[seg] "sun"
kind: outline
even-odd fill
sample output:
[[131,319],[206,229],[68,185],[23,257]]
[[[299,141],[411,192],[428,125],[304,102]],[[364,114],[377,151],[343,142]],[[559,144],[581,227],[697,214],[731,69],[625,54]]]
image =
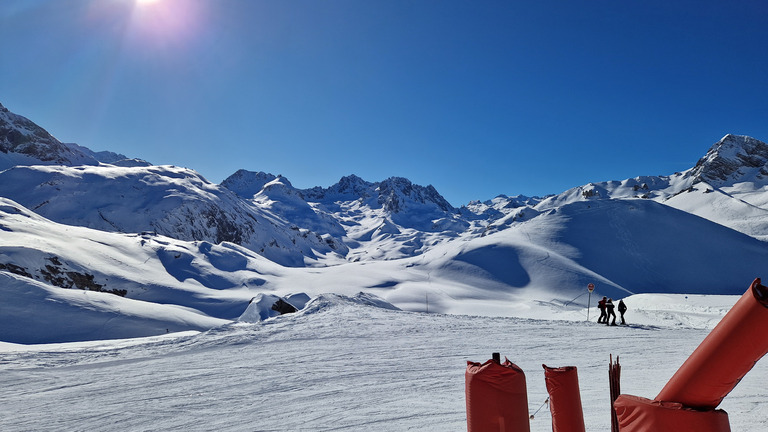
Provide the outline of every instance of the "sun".
[[200,1],[178,0],[121,0],[133,5],[130,9],[129,24],[125,33],[126,37],[132,41],[141,43],[145,48],[156,49],[163,47],[168,48],[178,48],[182,45],[189,46],[200,33],[204,6],[206,2]]

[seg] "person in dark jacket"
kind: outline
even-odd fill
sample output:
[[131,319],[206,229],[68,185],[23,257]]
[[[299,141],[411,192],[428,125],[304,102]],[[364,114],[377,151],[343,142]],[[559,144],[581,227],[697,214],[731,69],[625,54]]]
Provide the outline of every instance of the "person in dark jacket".
[[620,299],[618,306],[618,310],[620,314],[621,322],[622,325],[626,325],[624,315],[627,309],[627,308],[625,304],[622,299],[621,301]]
[[[611,325],[615,326],[616,324],[616,315],[614,311],[615,306],[614,305],[611,298],[609,298],[606,303],[606,309],[607,313],[605,321],[606,325]],[[609,324],[609,322],[611,315],[613,318],[613,322]]]
[[600,316],[597,321],[598,323],[602,323],[606,321],[607,319],[606,311],[606,307],[607,297],[603,297],[598,303],[598,308],[600,311]]

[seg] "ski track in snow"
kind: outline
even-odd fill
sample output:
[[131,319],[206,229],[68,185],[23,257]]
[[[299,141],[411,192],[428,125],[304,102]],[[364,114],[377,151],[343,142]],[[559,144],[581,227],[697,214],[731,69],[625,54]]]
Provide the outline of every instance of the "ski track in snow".
[[[357,305],[336,304],[313,311],[306,311],[254,324],[234,324],[201,333],[127,341],[108,341],[1,349],[0,357],[3,385],[0,395],[0,431],[196,430],[239,431],[466,431],[464,380],[466,361],[486,362],[493,352],[499,352],[526,371],[529,412],[534,413],[547,398],[542,366],[577,366],[587,431],[610,429],[608,374],[609,354],[621,357],[622,392],[652,399],[710,330],[704,329],[642,325],[635,327],[610,327],[594,323],[445,315],[392,311]],[[768,404],[763,384],[768,378],[768,365],[759,362],[720,406],[729,413],[732,431],[759,431],[768,428]],[[531,420],[531,431],[551,432],[551,417],[546,406]]]

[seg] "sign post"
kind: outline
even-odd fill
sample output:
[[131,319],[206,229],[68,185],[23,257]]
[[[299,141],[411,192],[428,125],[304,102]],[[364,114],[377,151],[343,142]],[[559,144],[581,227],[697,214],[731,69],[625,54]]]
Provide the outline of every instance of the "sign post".
[[587,321],[589,321],[589,314],[591,306],[591,294],[594,290],[595,287],[593,283],[589,283],[588,286],[588,290],[589,294],[588,299],[588,306]]

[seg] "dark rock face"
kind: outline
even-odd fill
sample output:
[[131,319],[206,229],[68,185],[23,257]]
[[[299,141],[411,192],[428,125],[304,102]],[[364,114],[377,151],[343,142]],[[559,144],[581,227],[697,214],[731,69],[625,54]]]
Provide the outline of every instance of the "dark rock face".
[[282,315],[290,313],[294,313],[297,312],[297,308],[281,298],[280,297],[271,307],[271,309],[278,312]]
[[0,270],[5,270],[21,276],[36,280],[44,281],[54,286],[69,289],[77,289],[89,291],[105,292],[121,296],[126,296],[128,290],[122,289],[109,289],[104,284],[96,283],[94,275],[72,269],[58,257],[53,256],[46,258],[47,263],[41,268],[36,269],[32,268],[26,268],[13,263],[0,263]]

